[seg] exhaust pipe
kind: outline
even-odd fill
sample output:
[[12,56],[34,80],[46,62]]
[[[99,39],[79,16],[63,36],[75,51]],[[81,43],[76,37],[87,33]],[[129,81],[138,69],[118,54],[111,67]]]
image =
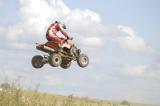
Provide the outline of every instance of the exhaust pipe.
[[48,51],[53,52],[55,51],[55,50],[47,46],[45,46],[42,48]]

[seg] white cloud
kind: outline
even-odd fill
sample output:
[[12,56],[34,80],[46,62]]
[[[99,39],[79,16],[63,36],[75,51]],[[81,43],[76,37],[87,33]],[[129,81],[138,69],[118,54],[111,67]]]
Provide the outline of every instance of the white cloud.
[[155,62],[154,64],[144,65],[146,64],[138,64],[134,65],[126,64],[123,66],[123,71],[125,75],[129,75],[129,76],[142,78],[147,79],[145,78],[152,80],[160,81],[160,77],[159,79],[160,74],[159,69],[160,71],[160,63]]
[[4,0],[0,0],[0,8],[3,4]]
[[146,70],[146,68],[147,66],[142,64],[134,65],[125,64],[123,67],[123,69],[125,73],[125,74],[133,76],[143,76]]
[[110,30],[113,32],[109,32],[112,34],[111,40],[117,43],[122,47],[125,48],[130,51],[138,53],[149,54],[154,54],[155,52],[153,48],[147,44],[143,38],[138,35],[137,34],[131,27],[122,25],[118,25],[117,27],[113,27],[115,28]]
[[135,36],[135,32],[132,28],[128,26],[118,25],[118,29],[123,32],[127,33],[129,36]]
[[89,46],[99,46],[103,45],[103,43],[102,39],[101,39],[98,37],[88,37],[87,39],[87,37],[83,40],[83,44]]
[[[86,10],[82,10],[77,9],[73,10],[66,15],[65,18],[66,22],[70,25],[69,26],[77,30],[78,29],[82,29],[87,28],[86,31],[89,27],[88,26],[94,23],[100,23],[101,19],[100,21],[100,16],[96,13],[92,11],[87,9]],[[93,27],[92,25],[91,27]]]
[[23,49],[21,50],[25,49],[29,49],[33,46],[27,43],[24,43],[14,42],[10,44],[10,48],[11,47],[18,49]]
[[0,37],[4,36],[2,34],[6,33],[6,29],[5,28],[0,26],[0,34],[1,32]]

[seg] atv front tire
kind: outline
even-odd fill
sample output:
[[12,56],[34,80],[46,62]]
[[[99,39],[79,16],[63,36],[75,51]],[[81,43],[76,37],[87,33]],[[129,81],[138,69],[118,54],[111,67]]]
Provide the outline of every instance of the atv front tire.
[[57,67],[61,65],[62,61],[61,55],[58,53],[53,53],[52,55],[51,53],[49,60],[49,64],[54,67]]
[[88,56],[84,54],[80,54],[77,59],[77,62],[79,66],[83,68],[88,66],[89,62],[89,60]]
[[73,56],[77,56],[78,54],[77,55],[77,50],[76,46],[72,46],[70,50],[70,54]]
[[43,61],[43,57],[39,55],[37,55],[33,57],[32,60],[32,66],[35,68],[42,68],[44,64]]

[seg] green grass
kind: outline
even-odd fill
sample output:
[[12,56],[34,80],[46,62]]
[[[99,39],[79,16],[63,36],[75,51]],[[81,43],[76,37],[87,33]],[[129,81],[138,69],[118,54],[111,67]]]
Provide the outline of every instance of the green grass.
[[[138,104],[130,103],[127,101],[117,102],[109,101],[105,100],[91,99],[87,97],[74,97],[73,95],[65,96],[50,94],[45,93],[41,93],[36,90],[24,90],[17,86],[14,85],[16,84],[12,84],[4,83],[6,84],[2,84],[0,88],[0,106],[152,106],[154,105],[150,105]],[[37,87],[36,89],[38,89]]]

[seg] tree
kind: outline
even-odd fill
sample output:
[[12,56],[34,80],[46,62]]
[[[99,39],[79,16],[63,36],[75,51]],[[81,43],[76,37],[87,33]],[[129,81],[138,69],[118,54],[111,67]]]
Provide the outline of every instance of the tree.
[[127,100],[123,100],[121,103],[121,105],[125,105],[130,106],[129,102]]

